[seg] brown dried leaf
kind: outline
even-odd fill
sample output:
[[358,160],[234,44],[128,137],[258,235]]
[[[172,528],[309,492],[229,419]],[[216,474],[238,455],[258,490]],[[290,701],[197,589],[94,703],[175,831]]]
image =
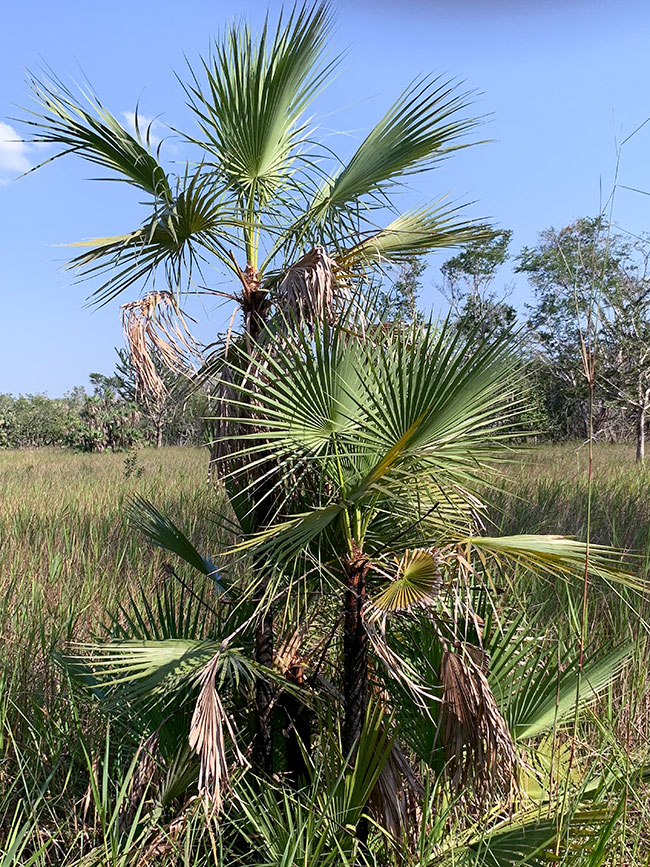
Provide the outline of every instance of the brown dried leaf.
[[448,760],[446,772],[453,791],[457,793],[469,789],[479,804],[485,804],[496,793],[509,796],[517,784],[519,761],[511,734],[500,712],[485,676],[469,654],[446,651],[442,655],[441,678],[443,690],[440,720],[440,738]]
[[328,256],[323,246],[316,246],[288,269],[279,286],[279,307],[287,313],[299,316],[310,324],[320,317],[334,319],[337,302],[343,298],[349,302],[351,295],[345,284],[336,280],[335,274],[336,262]]
[[158,399],[165,396],[166,388],[156,368],[153,356],[157,352],[163,364],[176,373],[188,373],[191,369],[190,357],[201,358],[200,346],[190,333],[186,320],[192,318],[184,315],[172,293],[154,291],[137,300],[122,306],[122,323],[131,357],[138,379],[138,388],[142,395]]
[[218,653],[205,667],[200,678],[201,688],[192,718],[189,737],[190,748],[200,757],[199,790],[217,813],[220,809],[222,802],[222,793],[229,781],[229,769],[226,752],[226,734],[229,737],[237,762],[242,765],[246,764],[246,760],[238,748],[233,728],[216,689],[215,682],[220,655]]

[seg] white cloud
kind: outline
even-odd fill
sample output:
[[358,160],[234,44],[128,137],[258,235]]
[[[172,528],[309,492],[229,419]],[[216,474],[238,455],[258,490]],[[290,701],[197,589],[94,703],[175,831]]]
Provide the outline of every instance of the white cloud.
[[14,177],[27,171],[32,165],[29,154],[31,149],[29,144],[20,141],[20,135],[13,127],[6,123],[0,121],[0,184],[4,185]]

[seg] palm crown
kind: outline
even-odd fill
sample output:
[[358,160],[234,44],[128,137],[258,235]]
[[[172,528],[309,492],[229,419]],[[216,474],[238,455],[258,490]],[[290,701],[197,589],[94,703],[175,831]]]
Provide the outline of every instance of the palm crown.
[[348,273],[466,241],[480,234],[481,228],[464,219],[458,209],[440,204],[417,207],[403,214],[396,211],[391,196],[406,175],[428,170],[455,149],[466,146],[465,138],[477,122],[463,115],[469,99],[450,82],[424,77],[410,85],[345,163],[316,139],[317,126],[306,113],[315,97],[332,76],[338,61],[324,58],[332,18],[326,5],[320,3],[295,10],[272,31],[268,20],[258,38],[244,24],[231,27],[182,86],[197,124],[197,131],[180,135],[183,142],[199,149],[198,160],[185,163],[182,174],[171,175],[160,162],[160,146],[153,151],[150,128],[141,129],[136,115],[136,133],[128,132],[93,95],[81,102],[61,83],[32,79],[31,86],[40,107],[29,120],[35,141],[52,143],[61,149],[56,156],[73,153],[110,172],[110,178],[129,183],[149,196],[149,213],[141,226],[120,236],[82,242],[88,249],[71,261],[70,267],[95,280],[103,278],[91,297],[103,304],[134,284],[145,282],[161,270],[174,294],[188,288],[211,292],[196,277],[202,266],[217,265],[242,284],[238,298],[246,314],[277,298],[282,274],[316,246],[327,250],[327,274],[337,265]]

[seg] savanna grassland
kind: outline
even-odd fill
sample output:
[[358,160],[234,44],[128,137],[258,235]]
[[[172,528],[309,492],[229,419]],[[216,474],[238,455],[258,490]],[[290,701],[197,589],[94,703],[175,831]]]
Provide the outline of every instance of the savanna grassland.
[[[169,579],[163,564],[169,562],[184,575],[172,556],[144,542],[128,525],[125,506],[133,495],[145,496],[176,523],[201,550],[219,553],[219,533],[214,522],[215,494],[208,483],[206,450],[172,448],[158,451],[149,448],[128,454],[74,454],[59,450],[0,451],[0,616],[2,620],[0,706],[0,830],[0,864],[123,864],[123,802],[135,784],[131,767],[120,751],[120,735],[90,701],[75,690],[56,663],[56,650],[67,642],[102,634],[108,617],[133,597],[153,600],[153,589]],[[614,820],[620,832],[610,834],[593,864],[628,865],[649,863],[650,820],[644,774],[626,777],[626,768],[643,766],[650,755],[650,697],[647,684],[647,623],[650,619],[650,602],[634,592],[595,583],[588,589],[589,654],[613,636],[633,638],[638,649],[615,685],[590,709],[575,730],[577,744],[574,757],[568,742],[562,761],[578,763],[585,754],[598,755],[599,776],[593,786],[619,785],[622,795]],[[516,458],[508,468],[492,521],[502,533],[559,532],[585,537],[587,506],[587,450],[577,445],[539,446]],[[591,521],[591,540],[639,552],[634,568],[647,574],[650,561],[650,471],[635,467],[631,445],[596,446]],[[523,577],[513,585],[530,612],[547,621],[573,619],[577,635],[583,589]],[[168,864],[194,864],[192,838],[203,822],[185,824]]]

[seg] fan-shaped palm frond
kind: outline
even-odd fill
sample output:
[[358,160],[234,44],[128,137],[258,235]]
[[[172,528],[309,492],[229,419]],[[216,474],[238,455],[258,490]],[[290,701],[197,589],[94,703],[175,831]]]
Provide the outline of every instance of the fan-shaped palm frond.
[[344,250],[339,253],[337,260],[343,268],[350,268],[359,263],[398,263],[409,261],[413,256],[426,254],[440,248],[450,248],[478,240],[487,235],[489,230],[479,224],[459,219],[455,216],[461,212],[460,208],[437,205],[431,208],[414,209],[399,216],[379,231],[369,232],[368,236],[348,250]]
[[615,680],[634,651],[634,645],[629,643],[585,659],[580,670],[575,650],[563,651],[561,668],[554,647],[547,644],[538,650],[529,633],[519,634],[496,635],[488,645],[491,655],[491,668],[488,679],[514,738],[519,741],[539,737],[573,716],[577,704],[580,709],[594,701]]
[[400,178],[428,168],[451,152],[467,145],[458,141],[476,126],[477,119],[461,117],[468,105],[470,93],[459,94],[454,83],[435,77],[425,77],[412,83],[367,136],[347,164],[330,180],[324,183],[312,203],[311,210],[314,219],[322,221],[364,196],[380,192]]
[[215,47],[210,59],[201,63],[206,85],[201,83],[197,74],[192,72],[193,82],[185,87],[201,131],[201,138],[195,140],[215,159],[215,169],[229,187],[249,205],[267,203],[288,181],[306,133],[302,115],[331,72],[332,65],[323,63],[324,46],[331,27],[331,18],[327,5],[323,3],[305,4],[290,14],[285,21],[281,14],[274,34],[270,32],[268,18],[259,37],[255,38],[246,25],[233,26]]
[[159,270],[164,272],[165,283],[176,298],[186,280],[192,282],[194,271],[198,270],[206,257],[211,254],[232,272],[234,268],[228,249],[233,242],[241,221],[224,198],[214,179],[199,166],[193,173],[187,173],[182,183],[178,182],[171,198],[154,207],[152,216],[139,228],[127,234],[105,238],[97,238],[75,243],[69,246],[88,248],[68,262],[67,268],[79,274],[79,280],[103,280],[90,297],[101,306],[108,303],[128,288],[137,284],[145,285],[154,280]]
[[449,327],[415,326],[405,334],[397,326],[386,332],[384,345],[379,347],[374,340],[321,325],[312,339],[306,334],[288,342],[281,338],[256,349],[257,367],[242,349],[231,405],[245,407],[255,393],[255,419],[243,415],[234,419],[246,433],[239,434],[235,452],[248,468],[273,456],[274,475],[284,475],[289,486],[299,467],[313,467],[324,483],[310,509],[266,528],[259,541],[277,538],[280,545],[305,545],[347,510],[371,503],[375,512],[386,502],[399,507],[413,501],[414,477],[427,490],[429,520],[443,527],[445,516],[470,526],[477,502],[474,491],[484,486],[486,458],[495,455],[520,406],[508,384],[509,369],[508,340],[474,347],[452,335]]
[[498,537],[476,536],[464,538],[460,543],[476,554],[484,567],[489,571],[490,564],[500,567],[517,565],[541,575],[565,578],[583,577],[586,564],[592,575],[597,576],[608,582],[622,583],[639,592],[646,592],[647,583],[621,562],[623,553],[609,547],[592,544],[588,546],[584,543],[569,537],[550,535],[521,534],[523,535]]
[[435,597],[442,584],[439,559],[434,550],[406,550],[398,562],[395,577],[389,576],[389,582],[369,602],[371,609],[378,612],[387,612],[408,610],[415,605],[422,605]]
[[153,196],[158,202],[170,204],[173,198],[171,186],[166,173],[151,150],[149,127],[143,143],[136,121],[136,137],[128,132],[94,95],[84,93],[87,109],[58,78],[52,82],[44,81],[31,77],[28,82],[40,110],[28,112],[35,120],[24,121],[34,130],[31,141],[60,145],[62,150],[46,162],[72,152],[94,164],[116,173],[119,180],[125,180]]

